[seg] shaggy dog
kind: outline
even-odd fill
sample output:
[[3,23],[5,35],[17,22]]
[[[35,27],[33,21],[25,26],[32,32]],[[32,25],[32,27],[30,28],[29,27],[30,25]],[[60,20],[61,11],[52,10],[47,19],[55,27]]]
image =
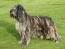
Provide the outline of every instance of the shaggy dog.
[[51,39],[56,41],[56,43],[60,42],[60,39],[57,33],[56,32],[56,27],[53,20],[49,17],[47,16],[32,16],[28,15],[23,7],[23,5],[22,7],[19,3],[18,5],[15,5],[10,11],[10,13],[11,17],[15,18],[17,20],[16,25],[16,29],[19,31],[21,39],[19,42],[20,43],[21,43],[25,46],[27,46],[28,45],[30,41],[30,37],[33,36],[38,36],[39,35],[41,39],[44,39],[51,38]]

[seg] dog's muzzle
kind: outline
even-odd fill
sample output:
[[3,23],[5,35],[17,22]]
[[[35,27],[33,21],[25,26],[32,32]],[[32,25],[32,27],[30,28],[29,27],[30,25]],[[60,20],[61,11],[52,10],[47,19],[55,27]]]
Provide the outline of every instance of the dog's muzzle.
[[11,13],[10,16],[13,17],[15,16]]
[[15,12],[10,12],[10,16],[14,18],[16,17],[16,16]]

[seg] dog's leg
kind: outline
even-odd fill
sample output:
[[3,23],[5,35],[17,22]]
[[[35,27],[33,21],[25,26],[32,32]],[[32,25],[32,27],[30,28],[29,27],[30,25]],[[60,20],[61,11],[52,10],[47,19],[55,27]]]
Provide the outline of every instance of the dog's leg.
[[22,32],[22,43],[24,46],[28,46],[28,45],[30,41],[30,33],[27,27],[26,26],[26,30]]
[[22,32],[19,31],[19,32],[21,39],[19,40],[19,44],[23,43],[22,42]]
[[[16,30],[18,30],[21,38],[22,34],[20,26],[20,23],[17,21],[15,25],[16,26]],[[22,38],[19,42],[20,45],[22,42]]]
[[43,39],[46,39],[47,34],[46,31],[47,30],[42,29],[41,32],[41,37],[39,38]]
[[54,32],[54,29],[51,25],[50,28],[50,35],[52,40],[56,40]]
[[30,33],[28,27],[26,27],[25,36],[25,44],[23,45],[27,46],[28,46],[28,45],[30,41]]
[[61,40],[57,33],[55,33],[56,40],[56,44],[57,43],[61,42]]
[[55,40],[57,44],[58,43],[60,42],[60,39],[57,33],[56,34],[56,30],[52,27],[50,28],[51,34],[51,39]]
[[27,40],[27,46],[29,44],[30,40],[30,28],[26,27],[26,30],[27,34],[26,32],[27,38],[26,37]]
[[25,43],[25,31],[22,31],[22,34],[21,39],[23,46]]
[[47,33],[46,39],[50,39],[50,32],[48,32],[48,35]]
[[27,47],[30,41],[30,33],[28,31],[26,38],[26,45]]
[[43,35],[41,35],[40,38],[41,40],[44,39]]
[[22,25],[25,23],[19,23],[19,32],[21,39],[19,42],[20,44],[24,43],[24,39],[25,33],[26,25]]
[[40,39],[46,39],[46,34],[41,34]]
[[61,38],[59,36],[56,32],[56,27],[54,27],[54,31],[56,39],[56,43],[57,43],[61,42]]

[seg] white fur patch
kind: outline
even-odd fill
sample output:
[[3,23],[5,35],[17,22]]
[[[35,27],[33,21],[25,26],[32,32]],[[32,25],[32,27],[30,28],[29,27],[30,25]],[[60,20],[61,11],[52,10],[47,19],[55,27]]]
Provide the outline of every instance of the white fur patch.
[[19,22],[16,22],[16,26],[15,24],[16,27],[16,30],[19,30]]
[[[25,32],[26,28],[26,24],[20,23],[21,22],[16,22],[16,26],[15,24],[16,28],[17,31],[18,29],[20,36],[21,34],[21,32]],[[24,34],[25,36],[25,33]]]

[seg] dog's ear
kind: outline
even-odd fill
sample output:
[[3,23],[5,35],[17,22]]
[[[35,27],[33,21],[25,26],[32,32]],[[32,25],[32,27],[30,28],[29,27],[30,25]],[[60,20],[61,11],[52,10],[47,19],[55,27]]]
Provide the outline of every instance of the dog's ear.
[[17,10],[16,15],[17,13],[17,17],[19,17],[22,13],[22,8],[20,4],[18,4],[16,8]]
[[23,11],[24,10],[23,5],[22,7],[19,3],[17,6],[17,10],[19,10]]
[[27,14],[24,8],[23,9],[23,5],[22,7],[19,3],[19,5],[17,5],[17,14],[22,15],[20,14],[25,14],[23,15],[27,16]]

